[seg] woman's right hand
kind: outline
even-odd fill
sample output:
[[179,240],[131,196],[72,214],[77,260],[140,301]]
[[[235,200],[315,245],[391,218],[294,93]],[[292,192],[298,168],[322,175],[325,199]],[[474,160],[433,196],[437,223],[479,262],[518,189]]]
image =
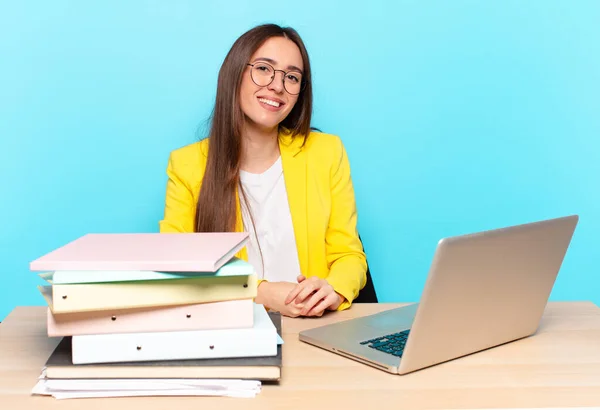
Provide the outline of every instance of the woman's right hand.
[[293,317],[301,316],[301,312],[304,305],[293,302],[286,304],[285,299],[289,294],[297,285],[297,283],[285,282],[274,282],[262,281],[258,287],[255,302],[263,305],[269,309],[277,311],[286,316]]

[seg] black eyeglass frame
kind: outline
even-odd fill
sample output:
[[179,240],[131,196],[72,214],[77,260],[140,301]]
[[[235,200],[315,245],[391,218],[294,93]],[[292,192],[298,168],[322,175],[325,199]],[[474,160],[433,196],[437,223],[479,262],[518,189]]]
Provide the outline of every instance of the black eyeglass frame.
[[[259,64],[267,65],[273,69],[273,74],[271,78],[270,82],[265,85],[258,84],[254,79],[252,75],[252,71],[250,72],[250,76],[253,82],[258,86],[265,87],[270,85],[274,80],[277,72],[283,72],[283,80],[284,90],[291,95],[299,95],[304,89],[306,84],[305,82],[303,73],[293,70],[289,71],[279,70],[274,68],[271,64],[262,61],[258,63],[246,63],[254,69],[254,65]],[[300,89],[298,93],[292,93],[287,90],[286,83],[286,75],[289,73],[299,73],[302,77],[300,84]]]

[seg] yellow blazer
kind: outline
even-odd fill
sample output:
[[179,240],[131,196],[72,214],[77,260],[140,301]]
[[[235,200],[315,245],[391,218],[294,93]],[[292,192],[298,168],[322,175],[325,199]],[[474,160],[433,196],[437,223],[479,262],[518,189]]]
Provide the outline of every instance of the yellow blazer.
[[[301,273],[306,277],[316,276],[326,279],[338,293],[346,298],[337,310],[347,309],[366,283],[366,259],[357,231],[357,216],[353,186],[350,173],[350,166],[345,149],[339,137],[323,133],[311,132],[302,147],[302,138],[292,138],[289,134],[281,132],[279,136],[279,142],[283,171],[295,236]],[[168,180],[166,190],[164,217],[159,223],[160,232],[194,232],[195,209],[206,165],[209,138],[172,151],[169,157],[167,169]],[[242,231],[243,225],[238,196],[237,201],[237,231]],[[248,261],[247,252],[244,247],[236,256]]]

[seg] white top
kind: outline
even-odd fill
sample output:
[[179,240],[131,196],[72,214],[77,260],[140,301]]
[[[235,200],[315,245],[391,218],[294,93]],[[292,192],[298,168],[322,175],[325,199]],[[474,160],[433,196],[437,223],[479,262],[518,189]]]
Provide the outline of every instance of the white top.
[[296,283],[300,270],[292,220],[285,185],[281,156],[271,167],[261,174],[254,174],[240,170],[240,181],[245,193],[255,225],[254,229],[242,196],[240,191],[240,200],[245,231],[249,232],[249,241],[247,245],[249,263],[253,265],[259,278],[274,282],[281,281]]

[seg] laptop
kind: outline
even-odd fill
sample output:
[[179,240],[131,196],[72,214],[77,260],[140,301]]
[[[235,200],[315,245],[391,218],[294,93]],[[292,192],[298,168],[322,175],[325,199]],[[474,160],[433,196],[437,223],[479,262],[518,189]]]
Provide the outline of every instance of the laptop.
[[530,336],[536,332],[578,221],[578,215],[569,216],[443,239],[438,242],[428,276],[419,302],[375,314],[302,331],[298,337],[302,341],[390,373],[403,375]]

